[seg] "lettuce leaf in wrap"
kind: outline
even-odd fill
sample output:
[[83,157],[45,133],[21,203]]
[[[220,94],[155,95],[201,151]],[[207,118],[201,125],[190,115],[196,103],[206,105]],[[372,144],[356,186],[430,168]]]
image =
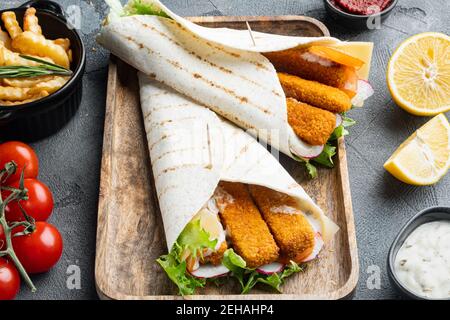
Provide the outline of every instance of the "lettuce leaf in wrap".
[[196,278],[189,274],[186,268],[186,261],[181,259],[182,254],[187,250],[194,256],[202,253],[203,249],[214,249],[217,243],[217,240],[210,240],[210,234],[200,227],[200,220],[197,219],[190,222],[185,228],[178,238],[171,251],[168,255],[161,256],[157,261],[161,266],[169,277],[178,287],[180,295],[192,295],[198,287],[203,287],[206,283],[205,279]]
[[304,271],[304,268],[292,261],[282,271],[268,275],[260,273],[254,269],[246,267],[246,263],[242,257],[235,253],[233,249],[229,249],[225,251],[222,262],[224,266],[230,270],[232,275],[238,280],[242,288],[242,294],[248,293],[256,284],[261,283],[269,286],[281,293],[281,286],[284,282],[285,279],[295,273]]
[[329,168],[333,168],[334,166],[333,158],[336,153],[336,146],[333,145],[337,139],[338,139],[349,134],[349,130],[345,129],[357,123],[354,120],[342,114],[342,124],[335,129],[330,137],[328,141],[324,146],[322,153],[317,157],[310,160],[305,163],[306,168],[311,178],[315,178],[317,175],[317,169],[314,164],[322,165]]

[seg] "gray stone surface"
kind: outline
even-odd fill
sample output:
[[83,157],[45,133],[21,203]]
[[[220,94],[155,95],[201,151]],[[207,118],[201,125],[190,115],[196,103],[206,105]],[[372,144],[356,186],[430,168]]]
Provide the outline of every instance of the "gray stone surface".
[[[373,41],[375,45],[371,77],[376,93],[363,109],[354,110],[350,114],[357,122],[346,141],[360,261],[360,279],[355,295],[355,299],[381,299],[398,297],[390,286],[385,269],[387,251],[398,230],[415,212],[434,205],[450,205],[450,174],[434,186],[421,188],[404,185],[386,173],[382,167],[384,162],[403,140],[429,118],[411,116],[398,108],[392,100],[386,86],[385,73],[387,62],[395,47],[404,39],[413,34],[426,31],[439,31],[449,34],[450,7],[448,0],[400,0],[393,13],[380,30],[360,32],[338,25],[326,15],[322,1],[293,0],[261,1],[217,0],[165,0],[167,5],[180,15],[272,15],[295,14],[312,16],[324,22],[334,36],[347,40]],[[56,268],[47,274],[33,277],[39,292],[32,294],[24,286],[19,296],[23,299],[96,299],[94,275],[94,265],[97,207],[103,128],[108,54],[95,43],[94,38],[101,19],[106,14],[106,5],[100,0],[64,0],[59,2],[67,9],[71,5],[80,6],[82,14],[81,30],[88,52],[87,70],[84,79],[84,94],[82,104],[77,115],[62,131],[51,137],[33,144],[40,158],[41,164],[40,178],[49,184],[55,195],[56,205],[51,221],[61,230],[65,244],[64,255]],[[70,290],[66,287],[67,269],[71,264],[81,267],[81,290]],[[381,271],[381,289],[369,290],[367,284],[369,266],[378,266]],[[19,5],[22,1],[3,0],[0,5],[2,9]]]

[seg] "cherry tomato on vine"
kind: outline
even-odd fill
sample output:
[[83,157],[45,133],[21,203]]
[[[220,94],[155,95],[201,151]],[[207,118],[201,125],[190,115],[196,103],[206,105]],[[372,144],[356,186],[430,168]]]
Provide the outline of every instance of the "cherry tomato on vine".
[[[12,238],[12,246],[19,260],[27,272],[31,274],[42,273],[51,269],[59,260],[62,254],[63,246],[62,238],[58,230],[52,225],[46,222],[37,221],[35,225],[35,231],[29,234]],[[16,233],[23,230],[19,227],[13,232]]]
[[11,141],[0,144],[0,170],[4,168],[5,164],[13,160],[18,166],[15,174],[11,175],[4,183],[7,184],[19,179],[22,171],[24,171],[24,178],[36,178],[38,174],[38,169],[39,165],[37,156],[33,149],[29,146],[21,142],[15,141]]
[[0,258],[0,300],[10,300],[14,299],[19,291],[20,287],[20,276],[13,263],[3,258]]
[[4,250],[4,249],[6,246],[6,240],[2,225],[0,225],[0,250]]
[[[28,191],[28,200],[20,200],[20,204],[27,214],[32,217],[37,221],[46,221],[51,214],[54,206],[53,196],[49,188],[42,182],[36,179],[24,179],[24,186]],[[17,201],[11,201],[6,207],[5,214],[8,222],[19,221],[24,221],[25,219]],[[14,188],[19,188],[19,180],[9,185]],[[6,191],[4,198],[9,194]]]

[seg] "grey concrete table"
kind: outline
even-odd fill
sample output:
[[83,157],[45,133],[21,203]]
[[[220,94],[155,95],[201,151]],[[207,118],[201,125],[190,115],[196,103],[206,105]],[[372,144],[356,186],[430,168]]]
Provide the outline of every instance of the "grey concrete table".
[[[412,116],[397,107],[391,98],[386,86],[385,73],[387,62],[395,47],[404,39],[416,33],[427,31],[437,31],[449,34],[450,6],[448,0],[401,0],[391,16],[379,30],[361,32],[340,26],[327,16],[322,0],[258,0],[164,0],[166,4],[176,12],[184,16],[207,15],[276,15],[295,14],[311,16],[323,21],[334,36],[347,40],[360,41],[374,41],[375,47],[370,80],[377,93],[363,109],[353,110],[350,114],[357,122],[346,141],[360,263],[360,280],[354,298],[359,299],[375,299],[398,298],[388,281],[385,267],[388,248],[400,227],[417,211],[432,205],[450,205],[450,173],[435,186],[421,188],[408,186],[397,181],[382,169],[383,163],[402,141],[428,119]],[[68,11],[81,9],[81,22],[80,29],[86,45],[88,56],[87,69],[84,78],[84,92],[82,104],[76,116],[63,130],[51,137],[33,144],[40,158],[41,168],[40,178],[48,184],[54,192],[56,204],[54,213],[50,221],[61,230],[65,245],[63,257],[57,267],[50,272],[33,278],[38,289],[38,293],[32,294],[24,286],[19,296],[23,299],[96,299],[94,267],[97,209],[106,88],[108,54],[96,44],[94,38],[101,20],[108,9],[102,0],[58,0]],[[81,275],[80,288],[66,285],[68,277],[79,271]],[[3,0],[0,5],[2,9],[19,5],[22,1]],[[379,287],[376,275],[379,270],[380,278]]]

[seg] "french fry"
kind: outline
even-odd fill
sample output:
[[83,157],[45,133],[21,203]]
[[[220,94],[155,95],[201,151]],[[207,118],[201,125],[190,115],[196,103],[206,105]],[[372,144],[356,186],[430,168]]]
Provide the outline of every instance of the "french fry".
[[36,16],[36,9],[32,7],[31,7],[26,10],[23,21],[24,31],[29,31],[39,35],[42,35],[42,29],[39,24],[38,19]]
[[12,39],[14,39],[22,33],[22,30],[16,18],[16,17],[15,13],[11,11],[3,12],[1,18],[7,31]]
[[2,30],[0,26],[0,40],[7,49],[11,50],[11,40],[8,33]]
[[30,92],[31,88],[22,88],[8,87],[0,86],[0,100],[15,101],[22,101],[31,98],[34,94]]
[[67,77],[60,77],[58,76],[51,80],[43,82],[38,83],[29,90],[29,93],[33,95],[37,94],[42,91],[45,91],[51,94],[55,92],[65,85],[69,78]]
[[34,95],[27,99],[20,101],[16,101],[0,100],[0,106],[12,106],[19,105],[35,101],[36,100],[41,99],[49,95],[49,93],[45,91],[42,91],[35,95]]
[[52,59],[55,63],[68,69],[70,65],[69,58],[65,50],[60,46],[55,44],[50,40],[45,39],[42,35],[38,35],[32,32],[28,31],[24,31],[19,35],[12,40],[12,46],[14,50],[18,51],[23,54],[31,55],[35,55],[41,57],[48,57]]
[[6,78],[2,79],[3,84],[10,87],[25,88],[31,88],[39,84],[40,83],[52,80],[55,77],[51,76],[40,76],[42,77],[28,78]]
[[70,48],[67,52],[70,63],[72,63],[73,59],[73,53],[71,49]]
[[66,38],[59,38],[54,40],[53,39],[53,43],[60,46],[66,51],[68,51],[70,49],[70,45],[71,45],[70,39]]
[[0,42],[0,66],[10,66],[14,65],[27,66],[34,66],[39,65],[39,63],[29,60],[20,57],[19,53],[14,52],[8,49],[4,44],[5,43]]

